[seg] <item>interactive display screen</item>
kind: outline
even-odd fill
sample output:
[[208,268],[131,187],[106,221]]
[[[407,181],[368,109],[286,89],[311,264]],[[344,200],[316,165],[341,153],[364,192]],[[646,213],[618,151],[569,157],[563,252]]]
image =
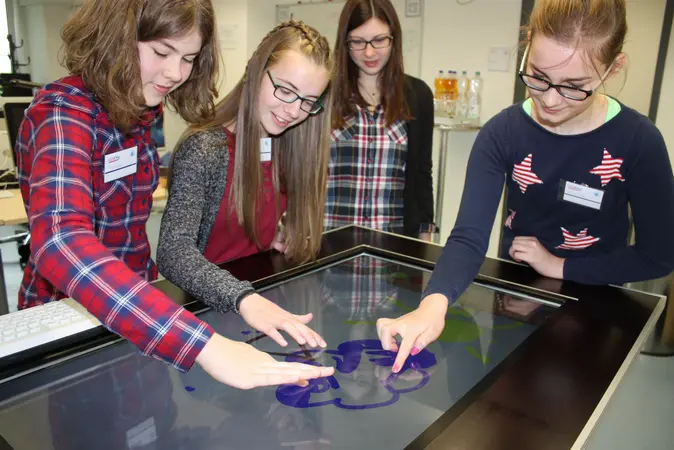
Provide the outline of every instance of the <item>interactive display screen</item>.
[[[403,449],[422,433],[520,345],[554,310],[539,302],[472,285],[448,311],[441,337],[407,362],[398,375],[390,372],[396,355],[382,349],[374,326],[379,317],[396,317],[414,310],[431,272],[366,255],[362,255],[324,269],[301,276],[267,289],[261,294],[292,312],[315,314],[310,325],[329,343],[326,349],[301,348],[287,335],[289,346],[284,348],[247,326],[240,316],[207,311],[199,316],[226,337],[247,342],[281,360],[335,366],[335,376],[311,381],[308,387],[284,386],[241,391],[218,383],[197,366],[183,374],[160,362],[138,354],[133,346],[123,341],[69,361],[56,368],[47,369],[0,386],[0,449],[85,449],[165,449],[169,450],[230,449]],[[41,377],[30,390],[25,389],[30,377]]]

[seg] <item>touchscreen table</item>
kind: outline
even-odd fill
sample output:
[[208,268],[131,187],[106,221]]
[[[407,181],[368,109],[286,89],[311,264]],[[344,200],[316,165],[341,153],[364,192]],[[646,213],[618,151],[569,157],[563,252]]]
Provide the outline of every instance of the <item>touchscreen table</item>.
[[133,347],[124,341],[65,363],[57,368],[28,375],[0,387],[0,448],[22,449],[289,449],[403,449],[486,377],[555,311],[537,300],[510,295],[475,284],[447,312],[445,329],[439,339],[417,355],[411,356],[398,375],[390,372],[396,354],[383,350],[376,334],[376,318],[400,316],[414,309],[431,272],[365,254],[270,287],[263,295],[294,313],[314,312],[312,327],[324,337],[329,347],[319,350],[300,347],[288,337],[289,346],[284,348],[249,327],[239,316],[208,311],[199,316],[226,337],[249,342],[280,360],[335,366],[335,376],[313,381],[307,387],[287,386],[240,391],[218,383],[197,366],[182,374],[162,363],[137,354]]

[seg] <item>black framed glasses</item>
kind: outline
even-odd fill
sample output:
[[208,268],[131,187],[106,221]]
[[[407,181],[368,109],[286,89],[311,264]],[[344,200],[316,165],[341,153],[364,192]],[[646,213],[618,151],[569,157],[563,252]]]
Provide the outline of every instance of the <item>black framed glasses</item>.
[[391,46],[394,37],[388,36],[378,36],[373,39],[368,41],[361,39],[353,39],[347,40],[347,45],[350,50],[365,50],[368,44],[372,46],[374,49],[378,49],[387,48]]
[[[569,99],[577,101],[583,101],[593,94],[594,90],[587,90],[565,84],[554,84],[544,78],[534,75],[524,73],[524,67],[529,51],[529,45],[527,45],[521,63],[518,73],[518,75],[522,82],[529,88],[539,92],[545,92],[552,88],[553,88],[562,96]],[[604,74],[600,79],[600,83],[603,82],[606,77],[610,72],[613,66],[613,62]]]
[[315,100],[308,99],[300,96],[298,93],[291,89],[277,84],[274,80],[269,70],[267,70],[267,73],[274,89],[273,93],[276,98],[286,103],[291,104],[300,99],[300,109],[312,115],[319,113],[323,109],[323,105],[321,103],[321,99]]

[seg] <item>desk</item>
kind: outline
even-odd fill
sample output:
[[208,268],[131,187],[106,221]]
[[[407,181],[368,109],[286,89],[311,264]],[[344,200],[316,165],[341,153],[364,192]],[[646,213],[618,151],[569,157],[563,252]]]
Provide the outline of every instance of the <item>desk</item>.
[[[184,375],[151,358],[141,356],[130,344],[100,328],[31,349],[6,362],[0,359],[0,448],[16,450],[31,448],[134,448],[142,444],[164,449],[259,449],[310,448],[394,450],[407,449],[536,450],[581,449],[663,308],[664,297],[613,287],[584,286],[542,278],[530,268],[487,258],[475,282],[448,312],[442,337],[410,360],[397,376],[392,374],[393,355],[380,347],[374,324],[378,316],[396,317],[417,306],[426,276],[440,255],[440,246],[352,226],[325,233],[319,260],[296,267],[275,252],[266,252],[222,265],[239,279],[249,279],[267,298],[296,313],[313,312],[312,325],[328,342],[327,350],[300,349],[294,342],[284,349],[246,325],[240,315],[205,311],[204,306],[164,279],[154,285],[229,338],[246,341],[281,360],[336,366],[335,375],[302,388],[290,386],[241,391],[218,384],[197,366]],[[363,274],[363,265],[375,267],[377,271]]]
[[[28,223],[28,220],[19,188],[18,189],[7,190],[14,195],[10,198],[0,198],[0,226],[23,224]],[[153,201],[155,202],[165,200],[167,199],[168,195],[166,188],[159,185],[153,194]]]

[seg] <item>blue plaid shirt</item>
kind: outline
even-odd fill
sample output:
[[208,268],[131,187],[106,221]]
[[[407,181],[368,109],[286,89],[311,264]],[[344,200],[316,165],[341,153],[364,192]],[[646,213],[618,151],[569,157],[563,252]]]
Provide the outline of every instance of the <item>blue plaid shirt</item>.
[[404,120],[399,120],[386,128],[383,106],[379,105],[374,111],[358,106],[357,111],[346,119],[345,126],[332,132],[325,216],[325,229],[331,229],[353,224],[395,233],[403,233],[403,193],[405,185],[405,168],[408,138]]

